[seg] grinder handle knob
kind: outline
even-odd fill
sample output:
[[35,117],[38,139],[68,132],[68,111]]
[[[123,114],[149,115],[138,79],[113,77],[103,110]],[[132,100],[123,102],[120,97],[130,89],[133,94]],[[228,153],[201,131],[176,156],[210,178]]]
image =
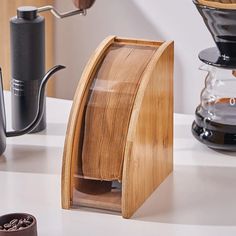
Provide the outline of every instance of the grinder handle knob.
[[75,6],[79,9],[84,9],[82,10],[90,8],[94,4],[95,0],[73,0]]

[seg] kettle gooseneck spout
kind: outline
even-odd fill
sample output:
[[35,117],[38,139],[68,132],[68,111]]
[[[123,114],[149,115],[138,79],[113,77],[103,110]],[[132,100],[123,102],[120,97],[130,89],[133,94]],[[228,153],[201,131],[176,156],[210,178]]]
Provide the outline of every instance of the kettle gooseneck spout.
[[6,137],[13,137],[18,136],[29,133],[30,132],[37,126],[41,119],[43,115],[44,109],[43,111],[44,93],[45,89],[48,79],[55,73],[60,70],[65,68],[65,66],[60,65],[56,65],[58,66],[55,66],[47,72],[42,80],[42,81],[39,88],[38,102],[37,103],[38,105],[36,114],[32,122],[26,127],[20,130],[14,131],[6,131]]

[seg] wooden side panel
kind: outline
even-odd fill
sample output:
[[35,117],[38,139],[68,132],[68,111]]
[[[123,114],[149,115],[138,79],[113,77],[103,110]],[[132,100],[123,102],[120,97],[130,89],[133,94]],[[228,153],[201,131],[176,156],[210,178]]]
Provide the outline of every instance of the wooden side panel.
[[[1,0],[0,15],[0,27],[1,31],[0,36],[0,66],[2,69],[4,82],[4,89],[9,90],[10,86],[10,28],[9,30],[10,25],[9,22],[10,18],[16,15],[16,11],[19,6],[30,5],[38,7],[46,5],[53,5],[54,1],[55,0]],[[54,53],[54,37],[53,24],[54,20],[53,16],[49,13],[44,13],[42,14],[46,19],[46,68],[48,69],[52,67],[54,62],[53,63]],[[47,95],[52,96],[54,95],[54,80],[50,80],[47,86]]]
[[82,171],[85,178],[104,180],[121,180],[124,153],[126,140],[131,113],[135,97],[144,72],[153,55],[157,49],[157,47],[131,45],[123,45],[113,44],[109,49],[95,76],[93,83],[90,90],[90,95],[85,114],[82,160]]
[[125,153],[122,183],[122,213],[123,217],[128,218],[134,213],[151,194],[156,188],[173,170],[173,43],[164,43],[159,49],[146,71],[138,92],[135,102],[131,119],[127,140],[127,144]]

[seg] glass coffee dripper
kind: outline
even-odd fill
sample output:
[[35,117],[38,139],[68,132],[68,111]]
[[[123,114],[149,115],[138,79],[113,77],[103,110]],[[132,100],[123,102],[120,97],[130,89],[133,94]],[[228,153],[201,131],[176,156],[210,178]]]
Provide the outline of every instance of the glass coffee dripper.
[[216,44],[216,47],[208,48],[199,53],[199,58],[204,64],[199,68],[207,72],[205,82],[205,86],[201,93],[201,101],[195,112],[195,120],[192,126],[192,134],[201,142],[212,148],[224,150],[236,151],[236,4],[225,0],[193,0],[193,1],[197,8],[213,38]]

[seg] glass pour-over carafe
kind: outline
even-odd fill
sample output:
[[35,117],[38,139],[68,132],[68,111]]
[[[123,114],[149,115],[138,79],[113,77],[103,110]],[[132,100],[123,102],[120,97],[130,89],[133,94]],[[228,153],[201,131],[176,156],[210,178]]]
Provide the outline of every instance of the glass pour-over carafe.
[[199,53],[199,58],[204,64],[199,68],[206,71],[207,75],[205,81],[205,87],[201,93],[201,103],[197,108],[195,114],[195,120],[192,126],[192,133],[199,141],[213,148],[225,150],[236,151],[236,4],[230,1],[212,0],[193,0],[193,1],[197,8],[213,38],[216,44],[216,47],[208,48]]
[[201,103],[197,108],[195,114],[195,120],[192,126],[192,131],[195,137],[200,141],[213,148],[232,150],[236,150],[236,71],[229,69],[218,68],[213,66],[207,65],[202,65],[199,69],[204,70],[208,73],[205,80],[205,86],[201,93]]

